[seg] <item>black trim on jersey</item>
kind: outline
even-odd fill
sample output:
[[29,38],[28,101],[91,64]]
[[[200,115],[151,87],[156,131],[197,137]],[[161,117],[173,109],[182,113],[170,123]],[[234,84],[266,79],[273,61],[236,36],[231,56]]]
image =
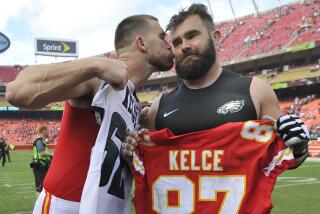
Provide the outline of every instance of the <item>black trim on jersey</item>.
[[103,81],[102,82],[99,89],[100,90],[106,87],[109,83],[110,82]]
[[[101,125],[103,121],[104,117],[105,109],[100,107],[95,106],[91,106],[91,111],[95,116],[97,124]],[[98,116],[100,117],[100,121],[99,122]]]

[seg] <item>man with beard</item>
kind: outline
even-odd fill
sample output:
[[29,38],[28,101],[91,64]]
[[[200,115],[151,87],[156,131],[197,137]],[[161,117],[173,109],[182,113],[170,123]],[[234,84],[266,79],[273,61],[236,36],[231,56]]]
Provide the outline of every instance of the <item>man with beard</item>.
[[[156,211],[160,213],[207,213],[209,208],[224,213],[269,213],[272,207],[270,197],[275,181],[275,174],[287,169],[299,166],[307,156],[308,131],[302,121],[294,115],[282,115],[275,93],[267,83],[260,79],[247,77],[222,69],[216,55],[215,44],[219,43],[220,33],[215,30],[213,21],[205,6],[201,4],[193,4],[187,10],[183,10],[172,17],[168,26],[175,51],[177,76],[183,81],[172,91],[163,95],[154,102],[148,111],[148,128],[152,130],[163,130],[153,133],[149,136],[144,133],[144,140],[134,133],[129,133],[123,146],[122,154],[127,158],[133,157],[133,167],[135,176],[136,190],[135,206],[137,213],[152,213]],[[261,141],[261,137],[274,136],[272,126],[256,125],[255,121],[250,121],[256,126],[230,129],[235,123],[261,119],[266,117],[277,119],[276,130],[284,141],[272,142]],[[242,206],[243,192],[251,197],[256,194],[258,201],[244,199],[247,203]],[[149,143],[149,145],[142,145],[133,154],[132,149],[138,143]],[[264,170],[274,172],[273,176],[267,177],[269,172],[264,175]],[[235,174],[243,177],[241,183],[236,180]],[[257,145],[262,146],[263,153],[258,149],[252,149]],[[220,191],[229,193],[221,197]],[[151,138],[156,143],[146,142]],[[254,139],[246,142],[241,139]],[[281,151],[275,148],[282,146]],[[272,144],[272,149],[266,149]],[[257,160],[262,161],[257,164]],[[252,210],[261,210],[256,212]]]
[[115,89],[125,89],[128,77],[137,89],[155,70],[169,70],[173,64],[173,55],[171,47],[165,39],[165,33],[155,17],[144,15],[128,17],[115,34],[115,46],[120,60],[114,60],[98,57],[93,57],[57,64],[34,66],[27,67],[19,74],[15,80],[7,85],[6,98],[12,105],[30,108],[40,108],[53,102],[66,100],[59,138],[55,151],[55,155],[45,179],[42,191],[35,205],[34,213],[49,213],[74,214],[79,213],[80,200],[89,167],[91,150],[95,142],[99,128],[90,109],[93,97],[99,89],[102,80],[111,84]]
[[[208,12],[206,6],[202,4],[192,4],[187,10],[183,10],[172,17],[167,27],[171,34],[172,43],[175,49],[176,69],[177,76],[181,78],[182,82],[173,90],[155,99],[147,114],[149,130],[159,130],[167,128],[176,135],[178,135],[210,129],[224,124],[230,122],[238,122],[261,119],[268,119],[272,118],[277,119],[276,128],[278,132],[288,146],[292,147],[297,167],[307,158],[307,145],[309,137],[308,131],[304,123],[295,115],[282,115],[276,95],[270,86],[264,81],[255,77],[246,77],[236,73],[222,69],[216,55],[215,45],[219,44],[220,32],[216,30],[211,16]],[[139,136],[135,133],[129,133],[123,148],[122,152],[125,158],[129,160],[132,155],[132,150],[141,140]]]

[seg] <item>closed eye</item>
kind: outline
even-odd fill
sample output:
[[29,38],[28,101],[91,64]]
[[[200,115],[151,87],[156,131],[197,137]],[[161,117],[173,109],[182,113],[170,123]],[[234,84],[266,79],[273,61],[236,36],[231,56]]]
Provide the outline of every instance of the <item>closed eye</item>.
[[178,39],[174,39],[172,42],[172,44],[175,48],[176,47],[180,44],[182,43],[182,39],[180,38],[176,38]]
[[166,35],[164,32],[161,32],[159,36],[160,38],[160,39],[164,40]]
[[200,35],[200,31],[196,30],[193,30],[186,32],[184,36],[185,36],[185,38],[190,40],[191,39],[197,36],[198,35]]

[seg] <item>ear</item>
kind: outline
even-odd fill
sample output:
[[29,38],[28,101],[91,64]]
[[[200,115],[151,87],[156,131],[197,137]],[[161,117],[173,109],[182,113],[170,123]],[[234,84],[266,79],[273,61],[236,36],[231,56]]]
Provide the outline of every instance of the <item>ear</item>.
[[135,41],[136,47],[140,50],[144,52],[147,50],[146,44],[144,43],[144,39],[143,37],[138,35],[137,37],[136,35]]
[[221,40],[221,35],[220,31],[216,30],[212,30],[210,34],[215,46],[218,46],[219,44],[220,38]]

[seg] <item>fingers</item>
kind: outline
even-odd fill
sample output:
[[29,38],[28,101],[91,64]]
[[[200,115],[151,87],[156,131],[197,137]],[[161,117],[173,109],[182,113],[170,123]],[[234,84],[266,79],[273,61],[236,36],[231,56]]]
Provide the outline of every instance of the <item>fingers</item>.
[[134,149],[137,145],[138,144],[135,145],[131,143],[127,142],[129,143],[124,143],[123,145],[123,149],[129,151],[133,151]]
[[127,143],[123,143],[121,149],[121,155],[126,161],[130,166],[132,163],[133,155],[133,151],[134,147],[131,145]]
[[143,139],[144,142],[145,140],[145,143],[151,142],[150,133],[149,135],[149,130],[147,129],[140,129],[142,130],[138,131],[138,136]]
[[136,132],[134,132],[128,131],[125,136],[124,141],[122,144],[121,149],[121,154],[124,159],[130,164],[132,163],[133,153],[134,148],[140,143],[146,144],[153,145],[153,144],[150,139],[149,130],[145,129],[141,129],[140,131]]
[[121,154],[124,159],[130,164],[132,163],[133,153],[134,148],[135,148],[142,139],[140,138],[136,132],[127,131],[126,135],[124,139],[124,142],[121,147]]
[[146,120],[148,118],[148,114],[150,109],[150,107],[146,107],[142,109],[141,112],[141,119]]
[[122,148],[122,156],[127,160],[132,160],[133,155],[133,151],[131,151],[129,150],[124,148],[123,150]]
[[126,146],[127,144],[133,146],[131,147],[135,147],[138,146],[138,142],[134,137],[128,136],[127,136],[125,140],[126,144],[125,142]]
[[125,142],[130,144],[134,146],[135,148],[142,140],[142,138],[137,134],[139,133],[129,131],[129,132],[126,133]]

